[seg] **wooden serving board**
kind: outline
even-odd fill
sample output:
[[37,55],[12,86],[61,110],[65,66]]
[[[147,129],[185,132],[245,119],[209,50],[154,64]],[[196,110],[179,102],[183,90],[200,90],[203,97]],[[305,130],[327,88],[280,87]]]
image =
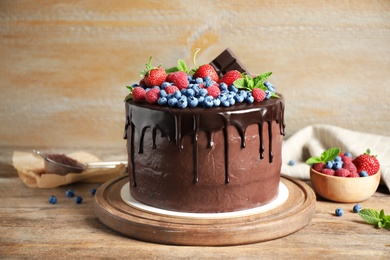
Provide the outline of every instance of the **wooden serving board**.
[[283,204],[267,211],[238,217],[222,218],[196,218],[166,215],[143,210],[125,203],[121,196],[121,189],[128,181],[128,176],[124,176],[112,180],[101,186],[95,195],[95,214],[102,223],[118,232],[135,239],[156,243],[176,245],[211,246],[221,246],[247,244],[266,241],[286,236],[306,226],[311,220],[315,213],[315,207],[316,197],[314,192],[308,185],[301,181],[283,175],[281,181],[288,189],[288,198]]

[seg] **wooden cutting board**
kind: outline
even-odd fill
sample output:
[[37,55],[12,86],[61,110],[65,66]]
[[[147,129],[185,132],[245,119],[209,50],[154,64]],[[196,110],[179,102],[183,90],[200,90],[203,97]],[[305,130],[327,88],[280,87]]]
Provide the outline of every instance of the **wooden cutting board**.
[[311,220],[315,213],[316,195],[308,185],[301,181],[282,175],[281,182],[288,188],[288,198],[280,205],[267,211],[236,217],[195,218],[161,214],[131,206],[122,199],[121,192],[122,187],[128,184],[128,177],[124,176],[112,180],[101,186],[95,195],[95,214],[102,223],[120,233],[135,239],[156,243],[176,245],[211,246],[221,246],[247,244],[261,242],[279,238],[290,234],[306,226]]

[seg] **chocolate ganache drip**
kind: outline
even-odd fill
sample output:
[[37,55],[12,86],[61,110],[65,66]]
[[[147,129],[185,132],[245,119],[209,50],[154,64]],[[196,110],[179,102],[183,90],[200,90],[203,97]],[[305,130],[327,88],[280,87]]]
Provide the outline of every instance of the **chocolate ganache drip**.
[[[258,125],[260,147],[259,148],[259,157],[263,160],[265,150],[264,146],[263,125],[267,123],[269,144],[269,162],[271,163],[273,159],[272,144],[272,122],[275,121],[279,126],[280,130],[278,134],[285,135],[284,112],[284,98],[279,94],[280,98],[274,98],[257,103],[249,104],[245,103],[237,104],[232,107],[218,107],[206,109],[202,108],[180,109],[161,106],[144,103],[135,103],[131,101],[126,102],[126,121],[124,139],[126,139],[130,136],[130,145],[129,150],[133,181],[133,185],[136,186],[136,174],[137,170],[134,163],[135,145],[135,138],[138,137],[138,154],[144,153],[144,138],[152,138],[153,149],[156,148],[157,131],[161,133],[161,138],[168,138],[168,140],[175,143],[179,152],[185,149],[193,149],[193,165],[194,183],[198,182],[198,149],[209,149],[214,145],[213,140],[213,135],[215,132],[222,131],[224,136],[225,184],[229,184],[229,155],[228,126],[234,126],[237,130],[241,138],[241,146],[244,150],[246,146],[245,134],[246,130],[249,125]],[[198,142],[198,135],[200,131],[205,132],[207,137],[207,147],[199,147]],[[192,148],[184,147],[182,141],[184,136],[192,136],[193,144]],[[145,136],[146,129],[151,129],[152,136]]]

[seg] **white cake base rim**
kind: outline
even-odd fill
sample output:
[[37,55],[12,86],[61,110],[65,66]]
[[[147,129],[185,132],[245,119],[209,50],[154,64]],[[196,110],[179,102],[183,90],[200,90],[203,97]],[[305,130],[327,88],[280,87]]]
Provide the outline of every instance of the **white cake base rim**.
[[279,188],[277,197],[269,203],[261,206],[249,209],[231,212],[215,213],[198,213],[180,212],[168,210],[163,209],[150,206],[142,203],[136,200],[131,196],[130,191],[129,183],[127,181],[123,186],[121,190],[121,197],[124,202],[128,205],[147,212],[152,213],[160,214],[168,216],[177,217],[182,217],[204,219],[230,218],[241,217],[261,213],[274,209],[283,204],[287,200],[289,195],[289,191],[287,187],[281,182],[279,184]]

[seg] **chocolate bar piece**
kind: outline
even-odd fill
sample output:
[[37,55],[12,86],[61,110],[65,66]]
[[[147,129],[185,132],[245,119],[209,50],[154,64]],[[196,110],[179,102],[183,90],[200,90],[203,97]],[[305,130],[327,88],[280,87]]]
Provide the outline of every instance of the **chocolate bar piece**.
[[242,73],[250,74],[241,63],[234,54],[228,47],[226,50],[225,50],[214,59],[209,65],[213,66],[217,73],[219,77],[223,76],[226,72],[232,70],[236,70]]

